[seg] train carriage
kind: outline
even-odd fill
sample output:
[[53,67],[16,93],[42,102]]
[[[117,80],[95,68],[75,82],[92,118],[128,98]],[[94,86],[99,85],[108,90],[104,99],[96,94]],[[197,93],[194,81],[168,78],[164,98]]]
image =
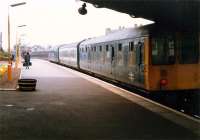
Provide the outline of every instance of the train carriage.
[[77,49],[78,42],[76,43],[64,44],[59,46],[59,63],[69,66],[74,67],[78,67],[78,63],[77,56],[78,58]]
[[59,59],[60,63],[79,69],[95,73],[101,76],[137,87],[144,89],[150,92],[157,91],[178,91],[199,90],[200,88],[200,33],[192,31],[176,31],[176,29],[166,29],[162,27],[157,27],[154,25],[148,25],[143,27],[122,29],[118,31],[112,32],[104,36],[87,39],[76,43],[68,44],[59,46],[57,50],[59,51]]
[[199,114],[200,80],[200,33],[197,31],[177,31],[177,29],[168,29],[154,25],[143,26],[145,27],[124,29],[107,34],[104,36],[87,39],[73,44],[62,45],[56,50],[60,52],[53,56],[60,56],[54,60],[59,60],[59,63],[72,67],[83,72],[92,73],[106,79],[114,80],[125,85],[139,89],[145,90],[148,93],[152,93],[149,97],[156,100],[174,107],[181,111],[183,109],[187,112],[191,112],[194,114]]
[[80,68],[115,80],[121,82],[127,83],[146,90],[149,91],[158,91],[162,90],[166,91],[183,90],[194,90],[200,88],[200,68],[199,55],[200,47],[198,37],[198,32],[184,31],[177,32],[172,29],[164,29],[158,28],[152,25],[143,27],[131,29],[131,28],[113,32],[104,36],[94,38],[84,41],[80,46],[80,55],[85,55],[84,59],[80,58]]
[[54,46],[54,47],[50,49],[48,56],[48,59],[49,61],[58,63],[59,61],[59,59],[58,54],[59,56],[58,52],[59,54],[58,46]]

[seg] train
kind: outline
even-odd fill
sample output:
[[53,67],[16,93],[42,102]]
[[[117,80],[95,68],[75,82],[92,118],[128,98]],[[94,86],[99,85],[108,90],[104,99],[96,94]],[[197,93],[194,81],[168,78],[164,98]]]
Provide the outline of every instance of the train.
[[151,93],[163,91],[186,91],[195,90],[199,91],[200,87],[200,36],[198,32],[187,31],[179,32],[174,31],[174,29],[167,29],[156,27],[153,25],[146,25],[146,26],[135,28],[127,28],[110,32],[105,35],[97,37],[82,40],[78,42],[60,45],[54,48],[49,54],[49,59],[50,61],[66,65],[79,70],[83,70],[113,80],[142,89]]

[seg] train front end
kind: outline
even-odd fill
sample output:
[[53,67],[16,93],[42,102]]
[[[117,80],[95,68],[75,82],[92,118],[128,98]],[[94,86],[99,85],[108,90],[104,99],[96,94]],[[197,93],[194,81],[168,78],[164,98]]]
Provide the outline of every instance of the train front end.
[[198,35],[193,32],[183,32],[181,33],[177,33],[173,34],[171,33],[161,34],[163,35],[158,34],[150,38],[149,53],[149,57],[148,64],[149,62],[148,74],[146,77],[146,86],[147,90],[152,91],[181,91],[200,90],[200,53],[200,40]]

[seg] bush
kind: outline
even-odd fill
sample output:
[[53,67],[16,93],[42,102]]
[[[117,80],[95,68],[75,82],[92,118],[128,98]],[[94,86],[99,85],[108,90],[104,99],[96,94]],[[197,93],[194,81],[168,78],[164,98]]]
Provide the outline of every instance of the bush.
[[0,51],[0,61],[4,60],[4,61],[9,59],[9,54],[5,52]]

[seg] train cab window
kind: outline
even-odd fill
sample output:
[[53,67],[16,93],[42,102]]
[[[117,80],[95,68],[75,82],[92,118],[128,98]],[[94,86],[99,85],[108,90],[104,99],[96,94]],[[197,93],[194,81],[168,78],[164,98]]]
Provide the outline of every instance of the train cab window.
[[122,44],[120,42],[118,45],[118,51],[122,51]]
[[152,40],[152,50],[151,55],[152,53],[152,64],[166,65],[167,64],[174,64],[175,62],[175,44],[174,40],[171,36],[167,37],[166,36],[162,38],[156,38]]
[[109,51],[109,47],[110,46],[106,45],[106,51]]
[[102,46],[99,46],[100,53],[102,50]]
[[187,64],[198,63],[199,51],[198,42],[198,38],[193,35],[188,33],[186,36],[185,34],[182,40],[181,44],[179,48],[180,55],[179,58],[179,62],[182,64]]

